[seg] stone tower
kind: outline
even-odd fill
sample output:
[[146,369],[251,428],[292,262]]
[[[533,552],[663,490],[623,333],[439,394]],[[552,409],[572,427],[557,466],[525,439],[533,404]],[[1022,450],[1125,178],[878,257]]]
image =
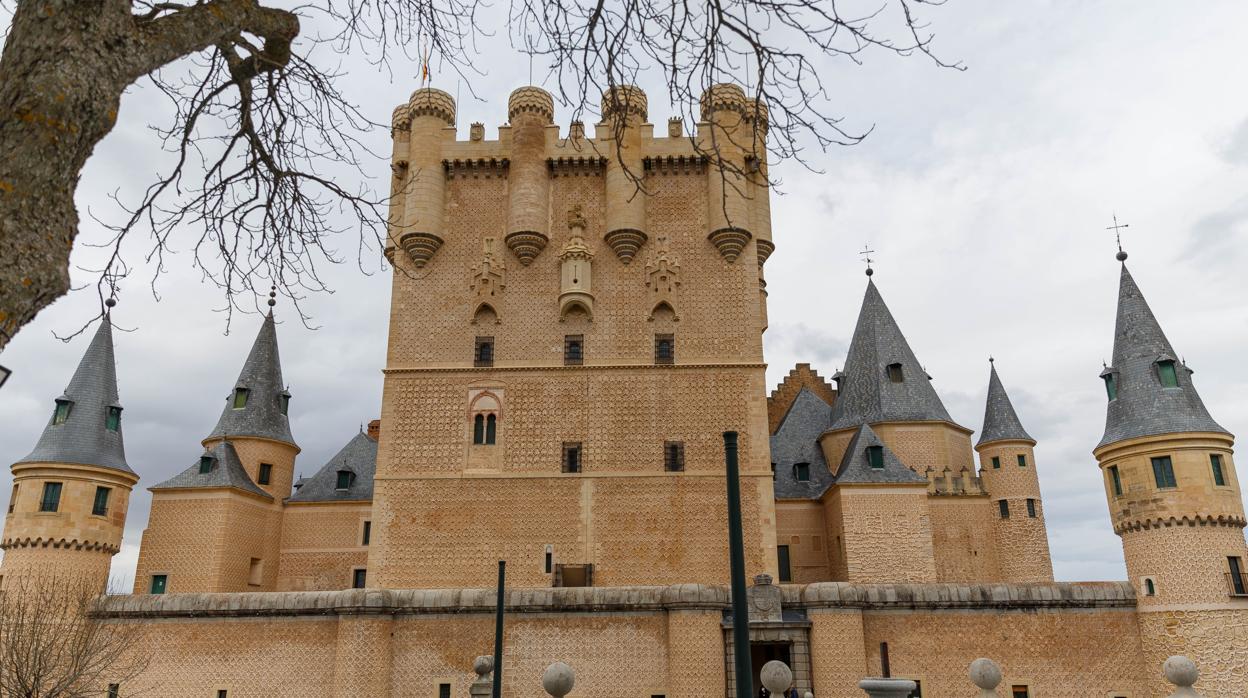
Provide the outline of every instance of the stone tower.
[[56,398],[53,414],[34,450],[12,466],[14,479],[2,543],[5,552],[0,578],[7,589],[34,579],[75,588],[80,585],[103,592],[108,582],[111,559],[119,550],[125,522],[129,494],[139,478],[127,464],[124,452],[110,315],[106,314],[62,396]]
[[265,318],[216,426],[202,443],[203,451],[189,467],[175,477],[151,487],[152,506],[135,577],[135,593],[255,591],[274,590],[278,571],[282,501],[291,494],[295,458],[299,451],[291,433],[288,415],[290,396],[282,379],[274,317],[271,310]]
[[1054,580],[1034,455],[1035,440],[1025,431],[999,377],[994,363],[991,368],[983,428],[975,447],[980,459],[980,474],[983,486],[990,496],[998,546],[998,563],[1001,582],[1046,582]]
[[[1248,552],[1244,537],[1245,517],[1232,454],[1233,436],[1210,416],[1192,383],[1192,372],[1170,344],[1124,263],[1121,272],[1112,364],[1101,373],[1109,399],[1104,437],[1093,452],[1100,466],[1115,532],[1121,537],[1128,574],[1136,590],[1145,666],[1160,666],[1167,656],[1182,654],[1194,659],[1202,669],[1199,690],[1206,695],[1248,695],[1248,579],[1244,575]],[[1165,685],[1157,675],[1153,695],[1165,695]]]
[[742,486],[749,572],[775,572],[774,501],[768,464],[759,262],[769,230],[760,192],[747,186],[724,186],[724,174],[707,162],[713,133],[736,175],[756,171],[749,144],[762,141],[763,121],[738,87],[718,86],[703,99],[703,122],[688,136],[676,125],[655,134],[642,90],[618,85],[602,97],[603,119],[589,136],[579,123],[561,135],[550,93],[530,85],[513,91],[496,141],[474,125],[467,140],[456,140],[453,100],[437,90],[420,89],[394,113],[395,193],[391,211],[392,306],[368,563],[369,584],[388,588],[492,585],[498,559],[507,559],[508,582],[521,586],[602,586],[723,580],[727,572],[723,430],[741,433]]

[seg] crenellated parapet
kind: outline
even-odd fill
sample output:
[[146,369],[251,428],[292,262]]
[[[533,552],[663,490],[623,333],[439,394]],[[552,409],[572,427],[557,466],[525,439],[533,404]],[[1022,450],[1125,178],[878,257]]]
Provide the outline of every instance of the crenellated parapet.
[[524,115],[532,115],[537,120],[543,123],[553,123],[554,111],[554,104],[552,95],[543,89],[535,86],[525,86],[512,91],[508,101],[508,118],[513,124]]
[[433,117],[449,127],[455,124],[456,107],[454,99],[446,92],[433,88],[422,88],[413,92],[408,102],[409,120],[421,117]]

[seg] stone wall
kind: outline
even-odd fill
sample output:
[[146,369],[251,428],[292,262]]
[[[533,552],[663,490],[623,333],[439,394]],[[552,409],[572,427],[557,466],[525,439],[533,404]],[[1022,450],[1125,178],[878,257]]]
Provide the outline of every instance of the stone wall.
[[929,512],[927,487],[921,485],[843,485],[833,488],[825,497],[825,515],[832,528],[833,541],[839,537],[844,552],[845,580],[854,583],[915,582],[935,582],[936,574],[931,518]]
[[318,502],[314,503],[288,503],[284,509],[276,591],[312,591],[346,589],[352,586],[354,569],[367,567],[368,546],[363,545],[364,522],[371,520],[372,502]]
[[792,583],[807,583],[833,580],[829,556],[834,554],[835,538],[829,535],[823,506],[820,502],[811,500],[778,500],[776,504],[776,535],[777,545],[789,545]]
[[951,495],[943,496],[929,496],[929,505],[937,581],[951,583],[983,583],[1001,581],[998,563],[998,542],[993,530],[993,515],[988,498],[983,496]]

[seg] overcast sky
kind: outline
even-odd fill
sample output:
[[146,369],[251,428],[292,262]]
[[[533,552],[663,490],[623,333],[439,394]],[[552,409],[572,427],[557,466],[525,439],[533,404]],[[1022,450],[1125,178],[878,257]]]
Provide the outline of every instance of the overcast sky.
[[[829,62],[822,74],[848,127],[875,130],[862,145],[809,154],[817,173],[787,162],[772,165],[784,192],[773,197],[775,253],[768,262],[770,328],[764,338],[772,386],[797,362],[809,362],[827,377],[842,364],[866,283],[857,253],[867,243],[876,251],[876,283],[956,422],[980,428],[991,353],[1025,426],[1039,442],[1036,452],[1056,576],[1062,580],[1124,579],[1120,541],[1113,535],[1093,450],[1103,430],[1105,397],[1098,373],[1111,352],[1118,273],[1110,215],[1130,224],[1124,240],[1133,273],[1175,347],[1196,372],[1195,381],[1215,419],[1235,434],[1248,434],[1248,376],[1242,358],[1248,339],[1248,258],[1248,71],[1243,38],[1248,2],[954,1],[928,12],[941,56],[966,63],[966,72],[939,69],[922,59],[869,53],[862,67]],[[123,287],[115,337],[128,462],[143,478],[132,498],[124,542],[112,570],[128,589],[149,510],[149,487],[191,464],[217,417],[259,326],[259,316],[239,317],[227,336],[217,291],[202,283],[185,252],[169,260],[155,299],[145,282],[153,271],[143,265]],[[348,263],[325,273],[336,293],[307,299],[317,330],[304,329],[284,302],[277,309],[284,374],[292,393],[292,431],[303,450],[296,469],[310,474],[379,412],[390,289],[386,272],[367,276]],[[56,339],[95,313],[97,299],[90,289],[60,300],[20,333],[0,358],[15,374],[0,392],[0,463],[13,463],[32,449],[90,336],[65,344]],[[165,112],[152,90],[135,87],[123,101],[118,125],[87,164],[77,193],[81,210],[116,219],[113,191],[132,198],[164,162],[147,125]],[[506,94],[527,81],[527,61],[496,40],[476,62],[487,74],[474,84],[480,103],[461,93],[459,128],[464,139],[470,122],[483,121],[491,139],[506,117]],[[344,88],[365,111],[381,122],[417,85],[418,67],[397,56],[391,76],[362,59],[346,59]],[[85,214],[74,261],[88,264],[105,233]],[[653,77],[647,83],[651,121],[661,125],[672,112]],[[389,153],[389,133],[381,128],[369,138],[379,153]],[[435,73],[434,85],[455,94],[456,79]],[[385,186],[389,163],[376,160],[370,168]],[[356,239],[344,236],[338,247],[352,255]]]

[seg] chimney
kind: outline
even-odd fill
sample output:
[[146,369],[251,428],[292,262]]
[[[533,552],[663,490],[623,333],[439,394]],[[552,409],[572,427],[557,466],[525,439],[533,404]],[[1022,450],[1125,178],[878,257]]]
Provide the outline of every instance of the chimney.
[[367,435],[374,440],[379,440],[381,426],[381,422],[378,418],[369,422],[367,428]]

